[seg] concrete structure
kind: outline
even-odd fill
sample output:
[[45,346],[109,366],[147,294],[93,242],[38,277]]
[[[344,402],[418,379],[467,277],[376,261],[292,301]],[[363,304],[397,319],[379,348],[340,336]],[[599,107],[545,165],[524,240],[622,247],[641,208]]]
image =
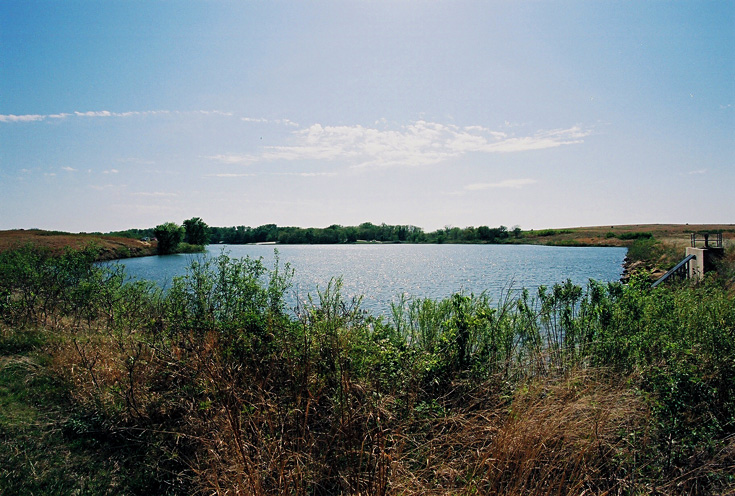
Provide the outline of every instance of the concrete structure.
[[[724,249],[722,245],[722,235],[718,234],[711,236],[715,239],[710,244],[710,234],[706,233],[701,235],[691,234],[691,246],[686,248],[686,256],[693,255],[696,257],[689,262],[689,279],[701,280],[705,273],[716,269],[715,262],[724,256]],[[696,246],[698,241],[703,241],[703,247]]]

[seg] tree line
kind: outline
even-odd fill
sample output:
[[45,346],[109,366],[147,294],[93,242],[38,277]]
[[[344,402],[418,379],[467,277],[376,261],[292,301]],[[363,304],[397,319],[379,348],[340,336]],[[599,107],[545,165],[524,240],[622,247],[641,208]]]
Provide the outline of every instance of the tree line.
[[181,243],[196,246],[210,244],[242,244],[271,242],[281,244],[332,244],[366,242],[401,243],[501,243],[521,238],[522,234],[520,227],[509,229],[503,225],[493,228],[486,226],[460,228],[449,226],[426,233],[422,228],[412,225],[390,225],[383,223],[378,225],[368,222],[355,226],[345,226],[334,224],[324,228],[285,227],[274,224],[266,224],[256,227],[243,226],[221,227],[210,227],[198,216],[183,222],[182,226],[172,222],[168,222],[150,229],[132,229],[108,234],[140,238],[148,237],[157,239],[159,243],[159,252],[170,253],[181,250]]

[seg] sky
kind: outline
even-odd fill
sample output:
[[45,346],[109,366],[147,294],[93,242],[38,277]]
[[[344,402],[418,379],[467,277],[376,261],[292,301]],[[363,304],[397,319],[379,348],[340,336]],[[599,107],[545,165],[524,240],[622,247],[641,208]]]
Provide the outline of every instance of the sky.
[[3,0],[0,4],[0,229],[32,228],[87,232],[149,227],[199,216],[210,226],[263,225],[316,227],[370,223],[412,224],[430,231],[448,226],[519,226],[523,229],[646,223],[735,223],[735,1],[482,0],[250,0]]

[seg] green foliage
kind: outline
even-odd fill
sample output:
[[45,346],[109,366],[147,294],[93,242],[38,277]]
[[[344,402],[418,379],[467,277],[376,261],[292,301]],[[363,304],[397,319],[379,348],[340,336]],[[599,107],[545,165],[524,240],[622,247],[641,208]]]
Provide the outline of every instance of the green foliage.
[[97,248],[92,245],[81,251],[67,249],[62,254],[55,254],[47,249],[28,245],[19,249],[0,253],[0,317],[9,324],[25,324],[38,321],[45,322],[48,317],[56,320],[59,316],[56,311],[61,309],[65,314],[79,308],[83,301],[87,285],[99,277],[97,269],[92,265],[97,255]]
[[546,229],[544,230],[532,231],[528,233],[529,236],[534,237],[546,237],[553,236],[561,234],[570,234],[574,232],[572,230],[556,229]]
[[283,244],[330,244],[364,242],[399,243],[497,243],[507,242],[512,237],[516,239],[520,238],[522,231],[516,226],[510,233],[504,225],[494,229],[487,226],[474,227],[470,226],[465,228],[449,227],[425,234],[421,228],[410,225],[388,225],[384,223],[379,225],[367,222],[356,226],[348,226],[332,225],[326,228],[279,227],[273,224],[264,225],[254,228],[244,226],[232,227],[210,227],[211,236],[210,243],[236,244],[270,242],[277,242]]
[[605,238],[616,238],[622,240],[629,240],[652,239],[654,234],[650,232],[625,232],[619,233],[610,231],[605,234]]
[[[390,318],[376,318],[360,309],[360,298],[345,298],[339,278],[305,299],[296,310],[285,308],[293,270],[277,262],[269,269],[258,259],[232,259],[225,253],[213,258],[197,257],[165,294],[148,283],[128,283],[119,268],[94,265],[94,252],[68,252],[59,256],[28,247],[0,255],[0,302],[3,321],[13,327],[0,327],[0,353],[48,352],[55,383],[68,403],[58,436],[33,431],[44,416],[18,386],[48,387],[17,375],[20,369],[0,367],[0,441],[17,453],[28,449],[27,466],[39,466],[41,443],[29,443],[36,433],[53,446],[72,445],[100,456],[69,472],[84,477],[95,468],[122,492],[216,492],[215,488],[244,493],[384,493],[395,474],[415,480],[439,471],[425,469],[446,451],[437,446],[443,436],[450,438],[477,417],[476,433],[455,446],[463,453],[476,453],[502,444],[502,436],[481,437],[490,419],[507,418],[508,425],[523,421],[523,411],[541,414],[544,426],[553,423],[539,405],[560,401],[546,381],[563,381],[573,393],[584,385],[575,374],[609,374],[628,386],[627,401],[641,402],[649,413],[628,424],[620,423],[608,437],[597,432],[611,408],[573,403],[569,420],[594,415],[594,429],[586,428],[572,443],[595,437],[585,456],[598,452],[604,472],[589,488],[626,493],[626,488],[670,485],[688,493],[719,491],[724,484],[717,460],[735,431],[735,306],[732,293],[715,279],[698,286],[650,289],[648,281],[634,278],[628,286],[590,282],[584,288],[567,281],[531,295],[527,290],[509,291],[496,303],[485,295],[457,294],[441,300],[402,298],[392,305]],[[24,484],[40,492],[52,478],[69,479],[50,469],[33,482],[11,466],[11,459],[0,449],[0,489],[16,493]],[[457,492],[483,486],[491,459],[453,464]],[[443,236],[462,236],[451,227]],[[534,451],[533,464],[545,455]],[[381,226],[363,225],[364,233]],[[273,236],[271,227],[258,235]]]
[[128,238],[137,239],[149,239],[155,237],[154,232],[155,228],[147,228],[143,229],[133,228],[128,230],[120,231],[112,231],[105,234],[108,235]]
[[184,228],[172,222],[168,222],[155,227],[154,234],[158,242],[158,251],[159,255],[175,253],[184,235]]
[[209,228],[207,224],[203,222],[201,218],[197,217],[194,217],[183,222],[183,227],[185,231],[184,242],[193,245],[206,245],[209,241]]
[[186,242],[182,242],[178,244],[178,245],[175,251],[177,253],[202,253],[206,251],[206,247],[200,244],[196,245],[193,245]]
[[632,261],[645,261],[658,260],[663,253],[663,248],[661,243],[653,239],[638,239],[628,248],[627,257]]

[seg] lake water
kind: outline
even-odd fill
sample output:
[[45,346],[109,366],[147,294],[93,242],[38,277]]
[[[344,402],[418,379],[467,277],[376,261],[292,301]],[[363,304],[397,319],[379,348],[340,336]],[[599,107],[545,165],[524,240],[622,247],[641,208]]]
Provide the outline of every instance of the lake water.
[[[540,285],[549,286],[570,279],[577,284],[584,285],[591,279],[605,282],[619,280],[627,248],[562,247],[519,245],[423,245],[401,244],[356,244],[352,245],[277,245],[281,264],[289,262],[295,271],[289,302],[293,307],[298,299],[303,300],[308,293],[315,295],[317,288],[324,289],[331,278],[343,277],[343,296],[363,296],[362,307],[377,315],[389,313],[389,304],[401,296],[440,299],[461,291],[478,294],[484,291],[496,302],[509,289],[528,288],[533,294]],[[166,289],[175,276],[183,275],[192,260],[201,255],[178,254],[121,260],[128,275],[134,278],[153,280]],[[273,267],[275,245],[210,245],[205,256],[217,256],[224,250],[231,258],[262,258],[266,267]]]

